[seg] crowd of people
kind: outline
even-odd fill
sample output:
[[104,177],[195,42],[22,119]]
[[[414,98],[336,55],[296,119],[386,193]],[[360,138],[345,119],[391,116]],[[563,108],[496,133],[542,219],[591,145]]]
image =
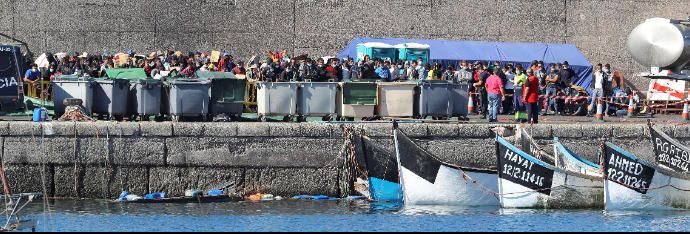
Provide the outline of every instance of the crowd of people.
[[[39,65],[35,64],[25,73],[24,81],[31,86],[38,79],[51,80],[58,75],[69,75],[103,77],[108,69],[119,68],[143,68],[147,76],[154,79],[166,79],[166,77],[181,77],[194,78],[197,71],[208,71],[229,72],[251,79],[262,81],[306,81],[319,82],[336,81],[340,82],[360,79],[385,81],[446,80],[467,85],[482,118],[495,122],[498,114],[514,114],[516,121],[538,123],[539,115],[591,115],[596,108],[591,108],[599,97],[625,96],[620,75],[613,72],[609,64],[596,66],[590,87],[580,87],[574,83],[579,77],[569,66],[568,62],[554,63],[547,69],[542,61],[533,61],[530,67],[524,67],[520,64],[478,61],[460,61],[456,67],[452,64],[444,66],[438,63],[430,63],[421,58],[411,61],[398,61],[371,59],[368,55],[357,61],[353,58],[318,58],[314,60],[305,56],[300,56],[290,59],[279,56],[270,56],[265,60],[254,59],[246,63],[227,53],[217,54],[215,58],[211,53],[194,52],[186,54],[170,49],[164,52],[154,52],[147,55],[138,55],[130,51],[116,55],[63,54],[46,54],[46,69],[39,69]],[[585,88],[591,88],[592,94],[590,98]],[[607,100],[611,102],[626,100]]]

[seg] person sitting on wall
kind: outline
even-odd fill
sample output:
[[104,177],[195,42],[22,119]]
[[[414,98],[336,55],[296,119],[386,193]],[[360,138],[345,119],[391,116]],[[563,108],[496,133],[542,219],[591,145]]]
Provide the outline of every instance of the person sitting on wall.
[[32,90],[34,95],[32,96],[36,96],[37,92],[35,92],[35,88],[37,87],[35,82],[40,79],[41,75],[41,73],[36,64],[31,64],[31,68],[26,71],[24,75],[24,82],[26,82],[28,88]]

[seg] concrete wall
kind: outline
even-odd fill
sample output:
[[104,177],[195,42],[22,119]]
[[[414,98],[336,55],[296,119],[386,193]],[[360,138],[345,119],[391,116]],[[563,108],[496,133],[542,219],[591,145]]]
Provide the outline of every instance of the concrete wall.
[[[45,126],[28,122],[0,122],[0,138],[2,157],[14,192],[26,192],[45,191],[52,197],[95,198],[113,198],[124,190],[139,194],[162,191],[181,196],[187,188],[210,189],[232,184],[238,192],[246,194],[260,192],[286,196],[302,194],[322,194],[336,196],[342,194],[344,180],[343,126],[335,124],[239,123],[115,123],[106,122],[92,123],[51,123]],[[475,124],[469,125],[447,124],[401,124],[401,129],[417,141],[419,145],[448,162],[470,167],[495,167],[495,148],[491,128],[497,125]],[[641,157],[649,159],[652,150],[645,125],[601,125],[589,124],[561,125],[539,125],[532,130],[534,136],[545,144],[555,135],[576,152],[596,161],[596,152],[603,139],[611,140]],[[355,124],[383,147],[392,150],[391,124],[381,123]],[[664,130],[690,145],[690,128],[667,126]]]
[[[685,18],[690,14],[690,1],[686,0],[484,0],[480,2],[468,0],[219,0],[212,1],[204,0],[66,0],[62,1],[40,0],[0,0],[0,33],[4,33],[28,43],[31,49],[37,53],[45,51],[59,52],[88,51],[95,52],[132,49],[136,51],[150,51],[171,48],[186,50],[224,49],[241,58],[247,58],[255,54],[261,54],[270,49],[287,49],[293,54],[307,53],[322,56],[335,54],[356,36],[542,42],[575,43],[592,63],[609,63],[629,74],[644,69],[633,61],[625,48],[626,35],[638,24],[650,17]],[[633,79],[638,86],[646,88],[647,80]]]

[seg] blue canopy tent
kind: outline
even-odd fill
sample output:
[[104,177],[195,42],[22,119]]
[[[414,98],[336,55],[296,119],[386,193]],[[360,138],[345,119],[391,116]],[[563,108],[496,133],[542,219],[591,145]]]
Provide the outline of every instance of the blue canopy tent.
[[379,42],[394,45],[404,43],[415,43],[426,44],[430,46],[430,58],[432,62],[437,62],[445,67],[450,64],[457,65],[459,61],[465,60],[469,62],[480,61],[493,62],[498,61],[502,64],[510,63],[521,64],[525,67],[529,67],[532,61],[537,60],[544,61],[547,70],[551,63],[560,63],[567,61],[572,69],[577,73],[578,77],[575,83],[580,86],[588,89],[592,79],[592,65],[574,45],[568,44],[529,43],[509,42],[494,42],[472,41],[415,39],[393,38],[373,38],[359,37],[354,39],[338,54],[338,58],[342,58],[349,57],[356,58],[356,48],[358,44],[370,42]]

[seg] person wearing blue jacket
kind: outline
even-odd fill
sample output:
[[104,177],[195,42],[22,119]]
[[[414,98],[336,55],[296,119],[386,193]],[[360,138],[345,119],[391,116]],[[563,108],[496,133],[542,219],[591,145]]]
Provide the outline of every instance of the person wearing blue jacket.
[[387,82],[391,81],[391,77],[390,68],[389,69],[390,62],[387,61],[381,66],[380,62],[379,65],[375,71],[379,78],[384,81]]

